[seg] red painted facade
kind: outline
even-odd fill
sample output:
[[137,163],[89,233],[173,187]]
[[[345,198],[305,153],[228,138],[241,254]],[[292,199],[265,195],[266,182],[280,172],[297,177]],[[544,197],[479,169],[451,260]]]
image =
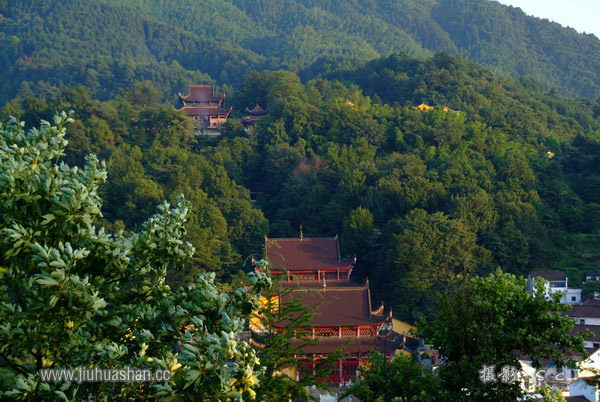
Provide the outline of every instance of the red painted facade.
[[[337,236],[333,238],[293,238],[273,239],[265,238],[266,259],[272,275],[285,277],[279,286],[283,288],[291,288],[290,297],[299,297],[306,306],[314,306],[315,315],[312,320],[310,328],[304,328],[304,334],[319,340],[316,344],[303,348],[303,354],[296,357],[311,356],[318,360],[319,356],[325,356],[341,348],[346,358],[332,367],[327,382],[338,383],[349,381],[355,377],[359,363],[370,351],[377,350],[389,356],[400,345],[378,335],[379,328],[391,320],[391,311],[385,311],[383,306],[375,311],[371,307],[371,301],[369,284],[359,284],[349,280],[356,259],[341,259]],[[310,371],[314,370],[313,364],[306,363],[305,370]],[[285,327],[285,323],[280,327],[277,331]]]

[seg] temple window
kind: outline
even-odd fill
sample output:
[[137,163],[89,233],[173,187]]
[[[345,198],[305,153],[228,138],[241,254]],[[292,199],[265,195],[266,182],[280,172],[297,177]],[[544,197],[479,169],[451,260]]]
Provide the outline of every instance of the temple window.
[[358,334],[357,327],[342,327],[341,332],[341,336],[344,337],[354,337],[358,336]]
[[338,328],[326,327],[324,328],[315,328],[315,336],[322,337],[337,337],[338,335]]

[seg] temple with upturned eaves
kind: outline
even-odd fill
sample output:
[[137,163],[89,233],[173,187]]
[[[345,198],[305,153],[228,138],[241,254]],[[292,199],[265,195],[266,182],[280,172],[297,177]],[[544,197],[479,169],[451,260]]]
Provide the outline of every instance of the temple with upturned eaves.
[[183,111],[189,116],[198,121],[198,129],[201,133],[207,130],[218,130],[227,120],[231,112],[232,108],[224,109],[225,93],[221,96],[216,96],[214,92],[214,86],[210,85],[189,85],[189,94],[185,96],[179,93],[179,98],[184,106],[178,111]]
[[240,118],[240,122],[246,131],[247,131],[252,127],[259,121],[268,113],[268,109],[262,109],[257,103],[253,109],[246,108],[245,112],[246,112],[244,117]]
[[[338,237],[322,238],[304,238],[301,231],[300,238],[265,238],[266,259],[269,265],[272,276],[281,278],[278,287],[289,288],[291,292],[284,292],[285,296],[279,303],[286,303],[285,297],[292,299],[299,299],[315,313],[311,320],[310,327],[302,329],[302,333],[318,340],[315,345],[304,346],[301,355],[294,356],[300,360],[304,357],[313,357],[317,360],[341,348],[345,357],[336,364],[329,373],[328,382],[338,384],[352,380],[356,375],[357,369],[369,352],[376,350],[390,357],[395,350],[402,346],[403,339],[398,339],[391,332],[382,337],[380,329],[385,324],[391,325],[392,314],[390,309],[385,309],[383,305],[374,309],[371,303],[369,283],[361,284],[354,282],[350,278],[356,259],[341,258]],[[315,370],[307,358],[304,371]],[[283,321],[275,331],[281,330],[286,326]]]

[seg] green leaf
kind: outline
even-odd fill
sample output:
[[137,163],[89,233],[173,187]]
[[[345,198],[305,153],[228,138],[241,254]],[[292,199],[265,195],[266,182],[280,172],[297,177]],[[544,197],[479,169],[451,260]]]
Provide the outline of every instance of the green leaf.
[[55,218],[56,220],[56,216],[52,214],[45,214],[47,215],[42,215],[42,219],[43,217],[44,219],[42,222],[43,225],[45,225],[54,220]]

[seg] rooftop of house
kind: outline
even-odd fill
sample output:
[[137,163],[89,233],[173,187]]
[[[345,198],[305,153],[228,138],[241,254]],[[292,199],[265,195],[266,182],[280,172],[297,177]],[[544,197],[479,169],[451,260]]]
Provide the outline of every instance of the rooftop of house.
[[577,395],[579,396],[567,396],[565,397],[565,401],[570,402],[589,402],[589,399],[582,395]]
[[587,352],[588,356],[590,356],[594,353],[598,351],[598,348],[585,348],[586,352]]
[[[586,360],[592,354],[596,351],[596,349],[586,348],[586,355],[582,355],[578,353],[571,352],[567,352],[563,353],[561,361],[565,362],[570,360],[581,361]],[[557,361],[551,358],[547,357],[540,359],[540,368],[556,367]],[[526,364],[532,367],[534,367],[531,356],[516,352],[516,356],[521,362],[521,364]]]
[[563,281],[567,279],[566,275],[564,272],[554,271],[535,271],[530,273],[531,278],[540,277],[548,281]]
[[571,310],[566,312],[567,315],[571,317],[596,318],[600,318],[600,300],[588,299],[584,303],[577,305],[573,305]]
[[570,334],[572,335],[576,335],[581,333],[585,331],[587,331],[591,332],[591,336],[584,335],[584,339],[590,341],[595,341],[600,340],[600,326],[586,325],[582,325],[576,324]]
[[277,270],[300,271],[312,271],[335,268],[340,268],[345,267],[350,268],[354,261],[353,259],[342,259],[340,256],[340,250],[337,236],[329,238],[265,238],[266,257],[272,269]]

